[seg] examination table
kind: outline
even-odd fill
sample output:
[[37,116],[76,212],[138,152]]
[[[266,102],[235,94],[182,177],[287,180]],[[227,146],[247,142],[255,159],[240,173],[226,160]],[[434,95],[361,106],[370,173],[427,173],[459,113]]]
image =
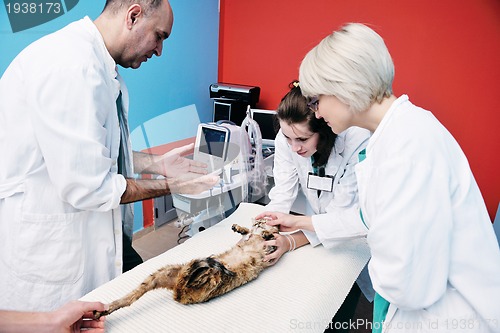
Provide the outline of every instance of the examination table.
[[[322,332],[341,305],[370,256],[369,250],[365,239],[355,239],[344,242],[336,248],[326,249],[320,246],[314,248],[308,245],[283,255],[277,263],[263,271],[257,279],[226,294],[201,304],[183,305],[173,300],[171,291],[164,289],[150,291],[129,307],[118,310],[106,318],[106,332],[116,333],[165,332],[183,333],[188,332],[303,332]],[[250,227],[252,217],[266,210],[265,206],[255,204],[241,203],[238,208],[231,216],[160,255],[151,259],[85,295],[82,300],[108,303],[123,296],[139,285],[148,275],[164,265],[188,262],[193,258],[204,257],[225,251],[241,239],[241,235],[233,232],[230,227],[234,223]]]

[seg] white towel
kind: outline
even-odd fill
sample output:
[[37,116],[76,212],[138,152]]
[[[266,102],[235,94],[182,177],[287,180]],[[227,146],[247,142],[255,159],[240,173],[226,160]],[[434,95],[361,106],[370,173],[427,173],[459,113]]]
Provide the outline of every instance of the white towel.
[[[171,291],[164,289],[150,291],[129,307],[121,309],[106,318],[106,332],[114,333],[205,332],[279,332],[323,332],[341,305],[370,256],[369,250],[365,239],[356,239],[345,242],[337,248],[327,249],[320,246],[314,248],[308,245],[286,254],[273,266],[263,271],[257,279],[228,293],[201,304],[183,305],[173,300]],[[264,211],[266,207],[255,204],[241,203],[238,209],[229,217],[212,227],[196,235],[182,244],[136,267],[84,296],[81,300],[109,303],[123,296],[139,285],[148,275],[165,265],[188,262],[192,259],[220,253],[234,245],[242,237],[231,230],[231,224],[236,223],[250,228],[251,218]]]

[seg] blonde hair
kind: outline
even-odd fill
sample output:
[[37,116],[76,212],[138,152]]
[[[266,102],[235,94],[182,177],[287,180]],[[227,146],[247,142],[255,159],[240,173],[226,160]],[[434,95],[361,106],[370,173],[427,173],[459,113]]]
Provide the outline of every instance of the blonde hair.
[[384,98],[392,95],[392,85],[394,77],[394,64],[387,48],[382,38],[373,30],[365,25],[357,23],[350,23],[342,27],[325,38],[305,56],[301,64],[299,72],[299,80],[304,96],[309,97],[320,95],[332,95],[336,97],[342,102],[348,105],[353,112],[358,112],[368,109],[374,102],[381,102]]

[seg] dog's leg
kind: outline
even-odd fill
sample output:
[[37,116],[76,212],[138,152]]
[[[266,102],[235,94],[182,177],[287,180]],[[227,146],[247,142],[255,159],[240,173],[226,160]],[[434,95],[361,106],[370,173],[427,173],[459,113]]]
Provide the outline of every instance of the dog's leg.
[[169,266],[160,269],[145,279],[140,286],[122,298],[110,303],[108,310],[102,312],[94,311],[94,316],[97,320],[102,316],[108,315],[121,308],[129,306],[149,291],[160,288],[173,289],[178,274],[181,268],[180,264],[179,265]]
[[245,235],[249,233],[250,231],[249,229],[241,226],[237,224],[233,224],[232,226],[232,230],[235,232],[242,234],[240,235]]

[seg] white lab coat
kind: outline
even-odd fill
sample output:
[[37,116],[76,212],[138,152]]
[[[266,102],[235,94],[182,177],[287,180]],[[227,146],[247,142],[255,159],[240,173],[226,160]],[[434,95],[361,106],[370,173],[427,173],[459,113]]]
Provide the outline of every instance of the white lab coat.
[[307,188],[308,173],[313,171],[310,157],[303,157],[293,152],[284,135],[279,131],[275,140],[275,152],[273,173],[275,185],[269,193],[270,202],[267,206],[267,210],[289,213],[292,206],[298,194],[299,186],[315,214],[311,217],[316,233],[304,232],[313,247],[321,243],[328,248],[337,244],[339,240],[366,236],[367,230],[360,217],[359,210],[356,177],[354,171],[354,167],[358,161],[358,153],[366,147],[370,134],[369,130],[353,127],[338,135],[325,168],[325,175],[335,176],[339,173],[333,192],[322,191],[320,197],[317,196],[317,190]]
[[[126,186],[125,178],[117,173],[117,160],[120,138],[116,101],[120,89],[115,63],[106,49],[102,38],[92,21],[86,17],[30,45],[13,61],[0,80],[0,204],[0,309],[49,311],[72,299],[76,299],[120,274],[122,267],[122,230],[119,203]],[[129,104],[124,100],[124,109]]]
[[[366,237],[367,229],[360,217],[359,210],[356,178],[353,167],[358,163],[358,153],[366,147],[370,134],[368,130],[352,127],[338,135],[325,168],[325,175],[335,176],[333,192],[322,191],[319,198],[315,189],[307,189],[308,174],[313,171],[310,157],[303,157],[293,152],[284,135],[279,131],[275,140],[275,152],[273,173],[275,185],[269,193],[270,202],[265,210],[289,213],[300,188],[303,192],[315,215],[311,217],[315,232],[303,230],[304,234],[312,246],[322,245],[328,248],[341,245],[345,241],[353,238]],[[373,300],[373,290],[366,268],[357,280],[358,284],[369,301]]]
[[364,219],[369,228],[368,241],[372,256],[368,266],[374,289],[391,304],[386,319],[385,332],[403,331],[408,332],[500,332],[500,250],[485,205],[466,158],[458,144],[450,134],[431,113],[415,106],[403,95],[395,101],[372,136],[367,148],[366,159],[356,166],[360,201]]

